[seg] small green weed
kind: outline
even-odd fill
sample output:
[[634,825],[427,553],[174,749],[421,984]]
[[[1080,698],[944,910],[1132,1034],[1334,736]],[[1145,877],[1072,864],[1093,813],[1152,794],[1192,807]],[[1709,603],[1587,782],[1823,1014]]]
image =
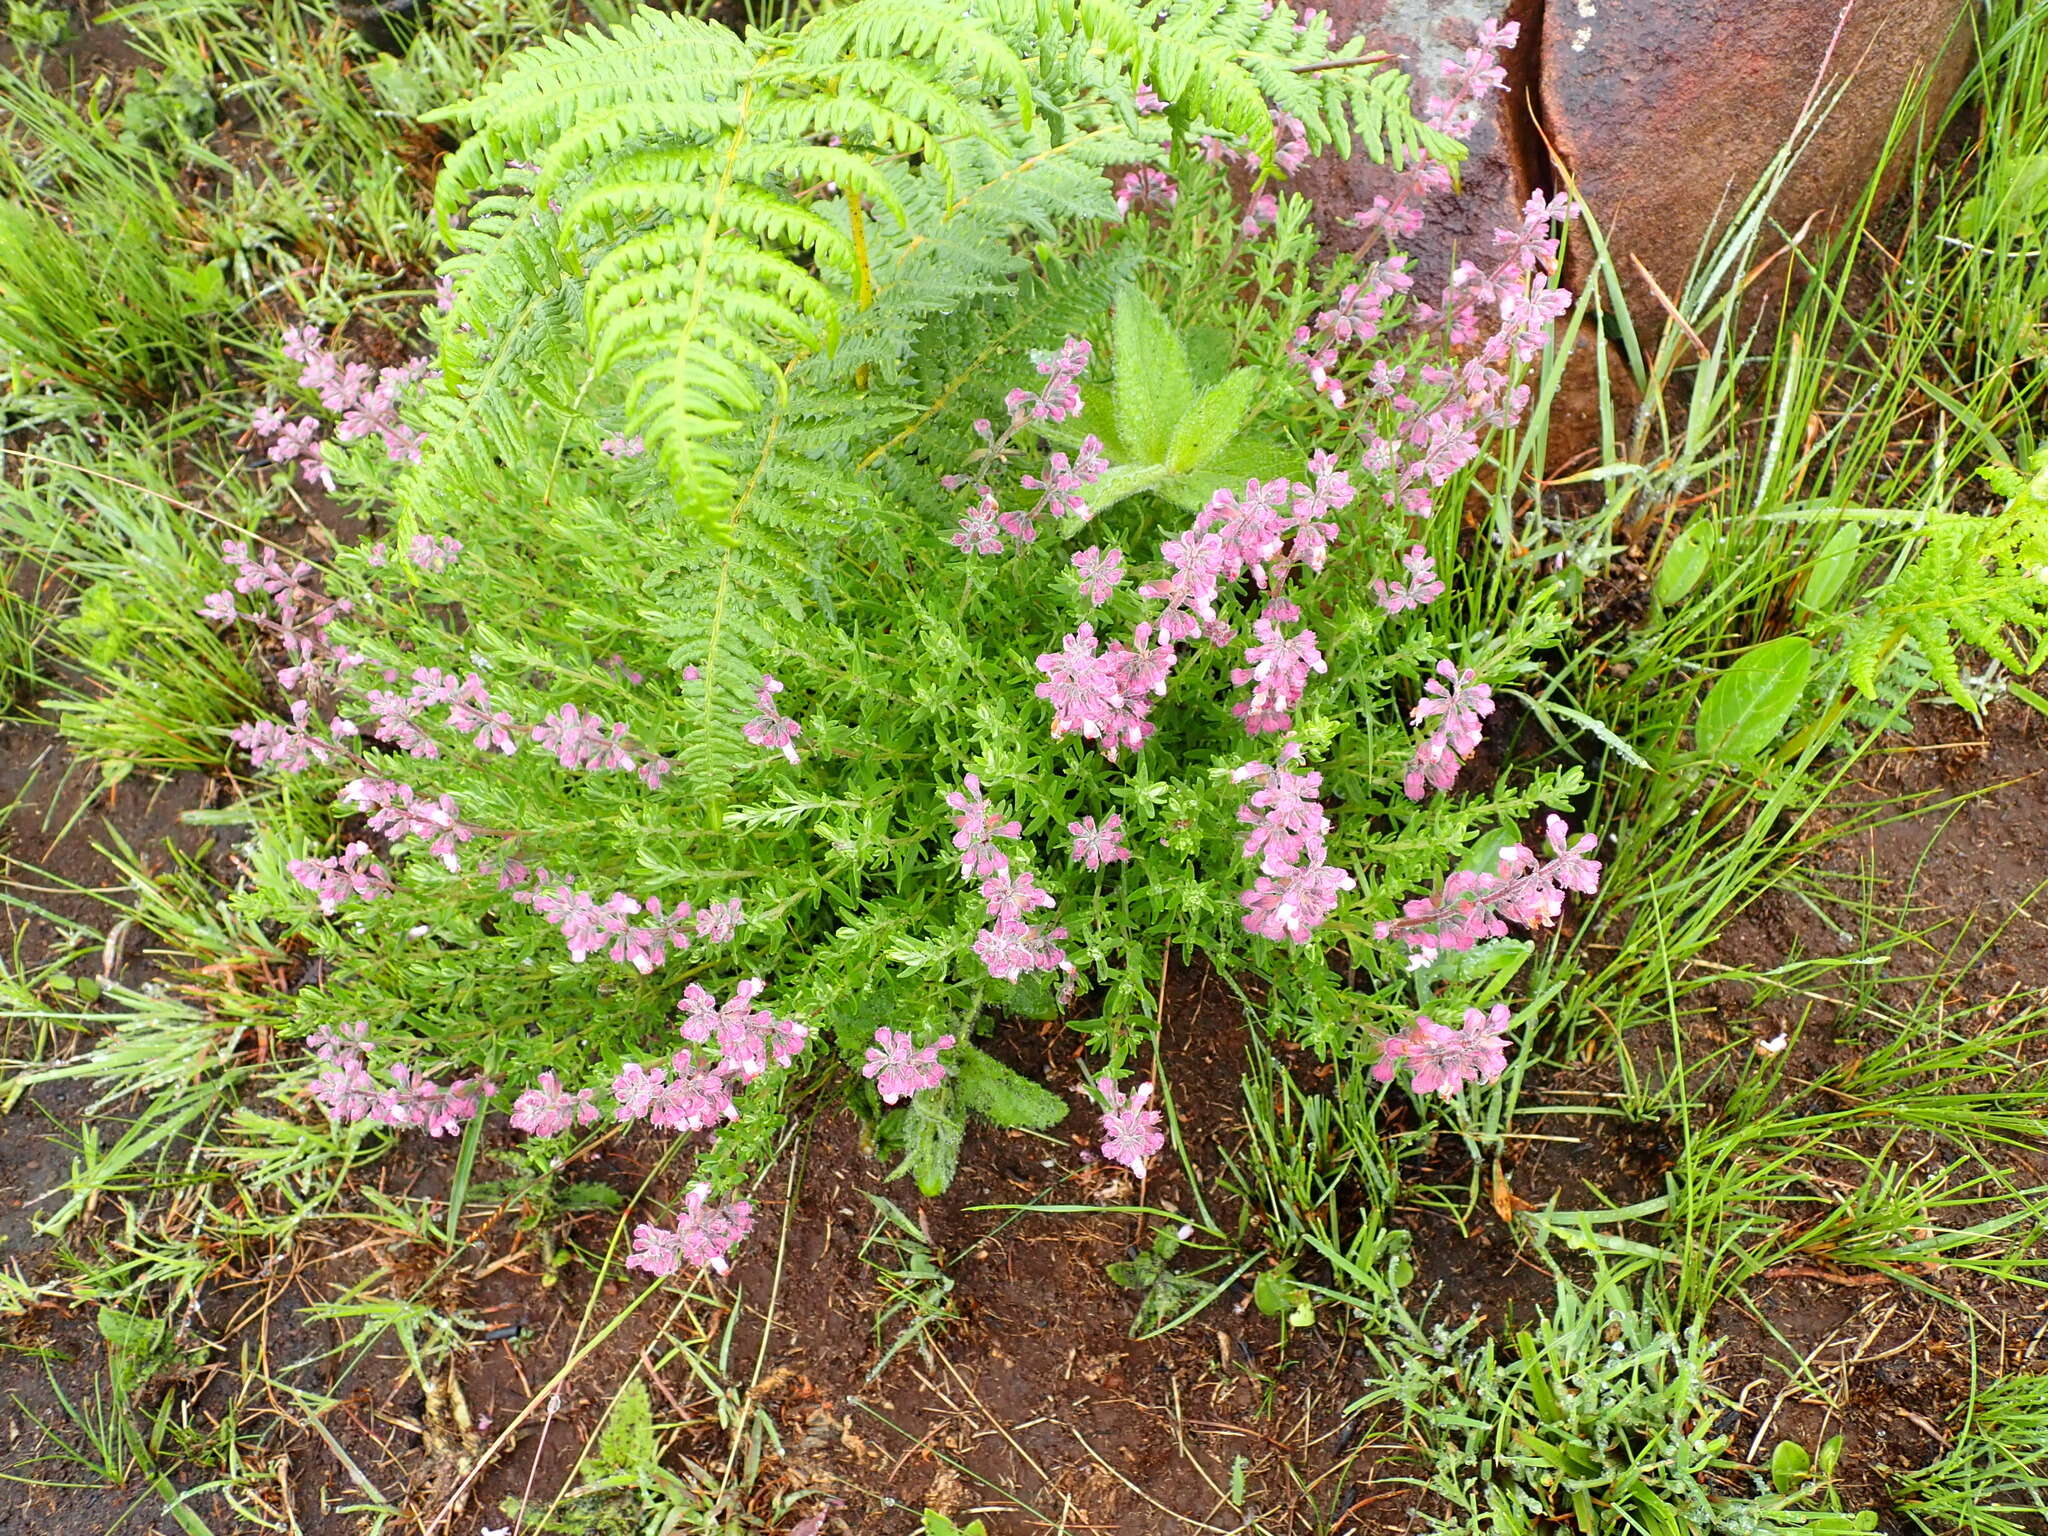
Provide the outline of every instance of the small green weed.
[[[1557,1531],[1583,1536],[1793,1536],[1843,1536],[1876,1529],[1875,1514],[1846,1515],[1831,1507],[1822,1478],[1794,1472],[1791,1454],[1775,1464],[1788,1486],[1771,1488],[1729,1455],[1730,1437],[1719,1425],[1729,1404],[1707,1380],[1713,1349],[1698,1327],[1668,1334],[1613,1273],[1601,1270],[1586,1292],[1560,1279],[1552,1311],[1508,1342],[1475,1338],[1475,1323],[1425,1329],[1402,1308],[1383,1344],[1372,1344],[1385,1376],[1354,1405],[1354,1411],[1397,1407],[1426,1464],[1413,1483],[1444,1501],[1452,1513],[1439,1536],[1528,1536]],[[1756,1486],[1748,1493],[1725,1491],[1746,1477]]]

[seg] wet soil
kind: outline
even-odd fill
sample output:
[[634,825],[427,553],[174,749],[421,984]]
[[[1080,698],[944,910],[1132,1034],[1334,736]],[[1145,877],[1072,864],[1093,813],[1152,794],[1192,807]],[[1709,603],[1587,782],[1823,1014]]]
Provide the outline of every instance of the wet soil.
[[[819,1100],[757,1207],[758,1235],[728,1281],[685,1290],[593,1276],[615,1233],[668,1212],[681,1190],[653,1139],[612,1138],[558,1173],[554,1200],[498,1199],[512,1148],[485,1143],[452,1242],[445,1240],[452,1150],[414,1140],[366,1171],[343,1215],[226,1252],[178,1332],[193,1348],[141,1401],[199,1429],[234,1412],[263,1480],[245,1499],[311,1536],[357,1532],[370,1502],[404,1507],[408,1530],[533,1529],[576,1472],[624,1381],[645,1379],[671,1468],[734,1496],[769,1531],[823,1514],[823,1531],[893,1531],[928,1505],[1008,1531],[1350,1530],[1408,1532],[1423,1513],[1397,1482],[1399,1433],[1343,1413],[1368,1377],[1352,1346],[1326,1327],[1286,1335],[1253,1307],[1234,1252],[1179,1256],[1222,1289],[1198,1316],[1159,1338],[1132,1338],[1140,1297],[1107,1273],[1198,1206],[1181,1168],[1160,1165],[1142,1188],[1088,1156],[1073,1035],[1029,1025],[1008,1043],[1014,1064],[1070,1096],[1078,1111],[1050,1136],[973,1130],[953,1189],[935,1201],[890,1180],[842,1106]],[[1844,1495],[1883,1510],[1887,1475],[1938,1458],[1976,1370],[2048,1369],[2048,1310],[2036,1294],[1950,1270],[1928,1270],[1921,1286],[1823,1260],[1777,1266],[1718,1315],[1720,1384],[1743,1403],[1737,1449],[1845,1435]],[[1980,737],[1954,711],[1928,710],[1915,737],[1873,760],[1855,795],[1928,797],[1929,808],[1829,852],[1926,920],[2005,925],[1977,965],[1949,980],[1960,999],[2048,987],[2048,934],[2035,903],[2048,764],[2039,717],[2001,705]],[[1667,1129],[1569,1109],[1617,1091],[1612,1063],[1597,1060],[1528,1085],[1523,1101],[1557,1108],[1492,1166],[1473,1170],[1448,1148],[1425,1158],[1415,1177],[1469,1195],[1400,1210],[1438,1316],[1526,1321],[1548,1302],[1552,1280],[1511,1221],[1521,1208],[1623,1205],[1659,1192],[1674,1149]],[[30,1223],[64,1181],[84,1088],[52,1084],[0,1114],[0,1233],[25,1282],[48,1289],[0,1328],[0,1392],[11,1405],[5,1470],[80,1487],[33,1487],[0,1527],[58,1534],[174,1528],[139,1473],[109,1487],[54,1457],[51,1429],[78,1445],[56,1395],[88,1402],[107,1365],[96,1314]],[[88,781],[63,772],[63,745],[41,727],[9,727],[0,737],[12,877],[114,885],[90,830],[106,817],[139,849],[204,840],[176,817],[213,792],[201,776],[121,793],[74,818]],[[1222,1159],[1237,1133],[1246,1033],[1227,988],[1192,971],[1169,976],[1163,1060],[1211,1215],[1234,1230]],[[350,1351],[351,1326],[308,1313],[347,1294],[405,1299],[464,1342],[426,1392],[393,1337]],[[883,1223],[871,1194],[896,1202],[954,1285],[929,1324],[875,1369],[917,1315],[910,1307],[876,1327],[910,1258],[870,1241]],[[1773,893],[1732,923],[1711,961],[1752,966],[1837,941],[1824,921],[1794,899]],[[1701,1048],[1774,1028],[1786,1003],[1731,984],[1693,1017]],[[70,929],[13,911],[9,938],[19,954],[49,954]],[[426,1203],[419,1230],[373,1215],[369,1190]],[[57,919],[105,928],[90,897],[41,892]],[[254,1528],[212,1492],[189,1506],[217,1532]],[[1800,1050],[1847,1050],[1809,1010]],[[113,957],[121,975],[139,981],[140,942]],[[682,1344],[721,1367],[707,1380],[682,1363]],[[261,1359],[274,1383],[254,1392],[245,1366]],[[98,974],[106,959],[86,945],[74,971]],[[185,1488],[207,1481],[203,1459],[174,1478]],[[723,1475],[733,1457],[756,1463],[752,1477]]]

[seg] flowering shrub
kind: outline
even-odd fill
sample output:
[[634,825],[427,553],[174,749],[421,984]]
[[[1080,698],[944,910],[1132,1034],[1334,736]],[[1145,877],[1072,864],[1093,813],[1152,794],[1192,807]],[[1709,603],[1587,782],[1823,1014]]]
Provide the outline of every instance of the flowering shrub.
[[[383,435],[386,455],[344,459],[336,484],[395,515],[390,538],[344,553],[324,585],[304,566],[229,546],[234,583],[206,611],[275,634],[287,664],[279,682],[291,700],[239,738],[258,767],[319,788],[332,805],[339,853],[273,831],[265,893],[326,955],[324,979],[295,1000],[322,1066],[313,1091],[335,1117],[446,1133],[492,1109],[543,1142],[603,1124],[701,1136],[697,1180],[674,1227],[641,1226],[630,1263],[666,1275],[682,1264],[722,1269],[751,1211],[724,1195],[766,1154],[786,1083],[836,1057],[855,1102],[928,1191],[952,1172],[972,1112],[1006,1125],[1050,1126],[1066,1106],[975,1044],[1005,1015],[1066,1013],[1102,1056],[1103,1154],[1141,1176],[1166,1143],[1148,1083],[1118,1087],[1117,1074],[1153,1026],[1153,996],[1171,949],[1261,982],[1274,1024],[1321,1049],[1376,1053],[1382,1078],[1410,1067],[1418,1094],[1492,1079],[1505,1065],[1510,1010],[1482,997],[1527,946],[1509,936],[1555,922],[1567,891],[1592,891],[1591,840],[1549,819],[1547,858],[1515,840],[1539,807],[1563,809],[1583,787],[1573,771],[1517,781],[1475,772],[1495,688],[1531,668],[1530,653],[1557,632],[1549,610],[1475,615],[1457,601],[1455,532],[1467,474],[1528,393],[1514,371],[1542,347],[1565,298],[1551,283],[1560,204],[1535,199],[1493,266],[1463,265],[1424,302],[1398,251],[1318,267],[1300,200],[1259,181],[1241,214],[1229,178],[1295,168],[1332,130],[1276,110],[1270,136],[1237,135],[1175,100],[1171,70],[1135,93],[1126,75],[1080,77],[1076,121],[1151,125],[1114,140],[1136,171],[1087,172],[1043,221],[1046,245],[998,292],[981,279],[947,288],[914,260],[964,260],[913,239],[907,213],[935,195],[937,172],[835,151],[788,217],[837,222],[872,264],[854,273],[836,348],[747,355],[759,409],[719,423],[716,477],[730,494],[708,538],[694,526],[715,487],[670,478],[705,469],[677,417],[645,417],[630,344],[592,355],[571,320],[582,309],[583,274],[613,259],[575,200],[578,174],[508,131],[452,271],[437,361],[373,383],[295,331],[298,387],[328,402],[337,380],[355,379],[338,437]],[[1475,49],[1414,135],[1441,156],[1499,78]],[[1412,194],[1363,212],[1389,238],[1411,232],[1423,197],[1447,178],[1443,158],[1411,163]],[[1269,9],[1270,34],[1321,47],[1328,23]],[[532,230],[582,256],[578,270],[532,264]],[[263,414],[272,459],[308,464],[309,445],[277,454],[292,409]],[[1202,274],[1186,301],[1161,307],[1176,273]]]

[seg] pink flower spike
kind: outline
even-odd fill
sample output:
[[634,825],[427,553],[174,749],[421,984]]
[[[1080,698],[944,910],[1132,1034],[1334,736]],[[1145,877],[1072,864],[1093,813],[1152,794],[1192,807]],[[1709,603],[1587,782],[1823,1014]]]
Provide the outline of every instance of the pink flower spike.
[[917,1048],[911,1033],[891,1030],[885,1026],[875,1031],[875,1045],[867,1049],[863,1075],[874,1079],[883,1101],[891,1104],[938,1085],[949,1073],[938,1059],[939,1053],[956,1045],[955,1037],[948,1033],[924,1048]]
[[627,1062],[611,1082],[611,1090],[616,1103],[614,1118],[621,1123],[628,1123],[646,1118],[653,1109],[664,1083],[665,1069],[657,1067],[650,1072],[635,1062]]
[[1588,832],[1571,842],[1568,826],[1554,814],[1546,817],[1546,842],[1553,856],[1549,871],[1551,879],[1566,889],[1590,895],[1597,892],[1602,864],[1585,856],[1597,848],[1597,838]]
[[1099,608],[1108,601],[1114,588],[1122,581],[1124,574],[1124,555],[1122,549],[1111,547],[1106,551],[1099,547],[1092,547],[1072,554],[1071,563],[1077,573],[1080,593],[1089,600],[1091,606]]
[[752,1210],[750,1202],[734,1201],[718,1207],[710,1204],[711,1187],[701,1183],[692,1187],[686,1196],[685,1207],[675,1223],[682,1259],[722,1275],[728,1271],[727,1254],[752,1231]]
[[512,1127],[536,1136],[556,1136],[578,1126],[589,1126],[600,1117],[594,1102],[594,1089],[584,1088],[573,1093],[562,1088],[554,1072],[541,1073],[535,1087],[522,1092],[515,1101],[510,1117]]
[[1141,1181],[1145,1176],[1147,1161],[1158,1154],[1166,1144],[1161,1111],[1145,1106],[1154,1086],[1149,1081],[1141,1083],[1127,1093],[1118,1089],[1112,1079],[1106,1075],[1097,1079],[1095,1085],[1104,1100],[1102,1153],[1105,1159],[1124,1165]]
[[1371,1071],[1380,1082],[1392,1082],[1404,1060],[1411,1069],[1413,1092],[1451,1098],[1468,1083],[1488,1084],[1500,1078],[1506,1067],[1506,1032],[1511,1018],[1507,1004],[1497,1004],[1488,1012],[1468,1007],[1461,1027],[1449,1029],[1420,1014],[1408,1030],[1382,1041],[1380,1060]]
[[657,1278],[671,1276],[685,1263],[722,1275],[728,1272],[728,1257],[732,1249],[747,1237],[753,1226],[751,1203],[741,1200],[713,1205],[710,1186],[700,1182],[689,1189],[672,1231],[646,1222],[635,1227],[633,1251],[626,1261],[626,1268],[638,1268]]
[[790,764],[795,765],[799,759],[794,743],[802,733],[802,727],[795,719],[782,715],[775,697],[783,691],[783,685],[771,675],[765,673],[755,698],[760,713],[741,728],[745,738],[756,745],[780,752]]
[[1127,172],[1120,181],[1115,196],[1115,203],[1121,215],[1128,216],[1133,209],[1164,209],[1174,205],[1178,198],[1178,186],[1164,171],[1147,167]]
[[696,914],[696,929],[698,937],[708,943],[729,942],[735,935],[743,919],[741,902],[737,897],[724,902],[710,904]]
[[1119,814],[1112,814],[1102,819],[1100,825],[1092,815],[1067,825],[1073,841],[1070,859],[1091,871],[1096,871],[1112,863],[1130,861],[1133,855],[1124,842],[1123,821]]

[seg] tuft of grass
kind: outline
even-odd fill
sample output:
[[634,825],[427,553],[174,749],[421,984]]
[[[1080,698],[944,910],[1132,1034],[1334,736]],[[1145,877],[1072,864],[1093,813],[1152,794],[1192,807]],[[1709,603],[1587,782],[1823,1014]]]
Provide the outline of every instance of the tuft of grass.
[[1945,1454],[1931,1466],[1904,1474],[1897,1482],[1897,1504],[1909,1528],[1921,1536],[2033,1536],[2048,1525],[2048,1375],[2014,1375],[1985,1383],[1957,1412],[1956,1437]]
[[86,115],[34,78],[0,70],[0,120],[8,125],[0,162],[0,358],[17,392],[40,386],[74,394],[102,408],[123,411],[170,406],[226,379],[222,332],[232,329],[233,302],[221,266],[207,258],[165,164],[141,146],[122,143],[104,119]]
[[230,729],[263,713],[263,691],[253,672],[249,641],[223,636],[197,611],[206,594],[221,584],[222,569],[213,543],[217,531],[204,511],[178,492],[168,463],[144,449],[96,447],[83,438],[45,437],[34,450],[9,456],[13,475],[0,479],[0,548],[44,571],[55,572],[70,595],[52,645],[71,680],[51,706],[68,741],[114,781],[136,770],[216,770],[228,761]]
[[1353,1413],[1396,1409],[1422,1469],[1397,1479],[1433,1496],[1451,1514],[1434,1527],[1444,1536],[1531,1536],[1559,1530],[1582,1536],[1691,1536],[1691,1532],[1743,1530],[1758,1536],[1844,1536],[1877,1528],[1874,1513],[1842,1513],[1822,1479],[1793,1472],[1775,1485],[1734,1456],[1724,1422],[1731,1405],[1710,1383],[1713,1346],[1697,1326],[1673,1334],[1658,1325],[1617,1271],[1599,1267],[1585,1290],[1560,1278],[1551,1310],[1507,1339],[1476,1336],[1476,1323],[1427,1327],[1399,1307],[1383,1340],[1367,1339],[1383,1375],[1352,1407]]

